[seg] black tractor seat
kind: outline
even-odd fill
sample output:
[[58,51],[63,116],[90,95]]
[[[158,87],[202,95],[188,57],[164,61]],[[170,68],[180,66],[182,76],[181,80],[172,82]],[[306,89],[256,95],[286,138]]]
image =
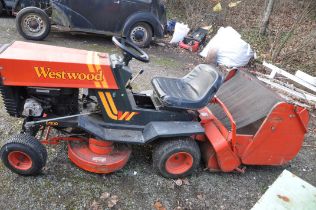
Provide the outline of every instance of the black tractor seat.
[[190,109],[194,110],[199,109],[204,107],[208,104],[219,88],[223,82],[223,77],[218,71],[216,67],[204,64],[200,64],[194,68],[191,72],[182,78],[179,79],[175,78],[157,77],[152,79],[152,84],[156,93],[163,105],[170,108],[185,109]]

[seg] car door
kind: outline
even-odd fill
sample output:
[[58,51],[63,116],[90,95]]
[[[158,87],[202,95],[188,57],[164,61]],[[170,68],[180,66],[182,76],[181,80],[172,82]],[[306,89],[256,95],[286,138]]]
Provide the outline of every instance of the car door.
[[111,32],[115,31],[116,22],[120,19],[120,15],[121,1],[119,0],[63,0],[63,4],[67,4],[70,10],[72,10],[72,14],[70,18],[72,25],[71,27],[76,28],[80,28],[90,30],[94,30]]
[[151,0],[63,0],[73,12],[75,15],[71,16],[72,27],[102,31],[117,33],[121,31],[124,24],[127,18],[134,13],[140,11],[150,11],[150,6]]

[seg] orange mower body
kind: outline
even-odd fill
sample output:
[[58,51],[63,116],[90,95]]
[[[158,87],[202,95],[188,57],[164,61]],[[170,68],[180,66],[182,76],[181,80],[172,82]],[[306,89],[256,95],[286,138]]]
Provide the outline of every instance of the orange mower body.
[[[292,160],[300,150],[308,129],[309,113],[305,108],[288,103],[250,74],[239,70],[230,72],[226,80],[216,67],[203,64],[197,66],[187,75],[182,78],[157,77],[152,80],[153,90],[137,93],[132,90],[131,84],[135,79],[128,65],[132,57],[147,63],[149,59],[147,54],[121,38],[113,38],[114,43],[124,51],[123,57],[97,52],[21,42],[0,46],[0,77],[2,97],[8,113],[12,116],[25,118],[20,134],[12,137],[0,150],[0,155],[5,166],[17,174],[32,175],[39,173],[46,163],[47,155],[46,148],[42,145],[54,145],[64,141],[68,142],[68,156],[73,163],[84,170],[95,173],[106,174],[122,169],[132,153],[131,144],[153,144],[153,163],[155,170],[165,177],[176,178],[190,175],[199,165],[202,158],[208,170],[228,172],[234,171],[243,172],[246,165],[283,165]],[[134,51],[128,50],[126,43],[142,55],[136,56]],[[57,129],[62,135],[52,135],[51,129]]]

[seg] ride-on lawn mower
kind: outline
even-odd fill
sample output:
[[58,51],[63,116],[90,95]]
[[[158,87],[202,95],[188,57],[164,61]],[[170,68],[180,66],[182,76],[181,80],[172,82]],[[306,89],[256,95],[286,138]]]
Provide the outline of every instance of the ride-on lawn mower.
[[[174,178],[190,175],[198,166],[202,157],[208,170],[229,172],[233,171],[244,172],[244,165],[282,165],[293,159],[300,150],[308,124],[308,111],[304,108],[286,103],[277,95],[248,73],[236,70],[229,72],[225,79],[213,66],[201,64],[181,79],[161,77],[153,78],[152,83],[154,90],[137,93],[132,91],[131,82],[135,79],[128,65],[132,58],[149,63],[149,56],[142,50],[123,38],[112,37],[114,44],[123,50],[123,57],[104,53],[58,47],[22,42],[16,42],[0,47],[1,92],[7,112],[12,116],[25,118],[21,133],[14,136],[3,145],[0,152],[4,165],[14,172],[23,175],[37,175],[46,163],[47,153],[44,144],[53,145],[63,141],[68,141],[68,156],[74,164],[87,171],[103,174],[110,173],[120,169],[126,164],[131,154],[130,144],[153,144],[153,168],[165,177]],[[52,127],[62,132],[61,136],[52,136]]]

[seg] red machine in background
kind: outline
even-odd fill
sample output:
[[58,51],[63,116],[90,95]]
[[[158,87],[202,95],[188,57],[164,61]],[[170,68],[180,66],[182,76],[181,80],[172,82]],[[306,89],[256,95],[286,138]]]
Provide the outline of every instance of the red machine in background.
[[193,33],[189,35],[184,38],[184,40],[179,43],[179,47],[185,49],[186,49],[192,52],[197,52],[200,46],[205,42],[206,36],[208,32],[208,30],[201,28],[198,29],[192,32]]

